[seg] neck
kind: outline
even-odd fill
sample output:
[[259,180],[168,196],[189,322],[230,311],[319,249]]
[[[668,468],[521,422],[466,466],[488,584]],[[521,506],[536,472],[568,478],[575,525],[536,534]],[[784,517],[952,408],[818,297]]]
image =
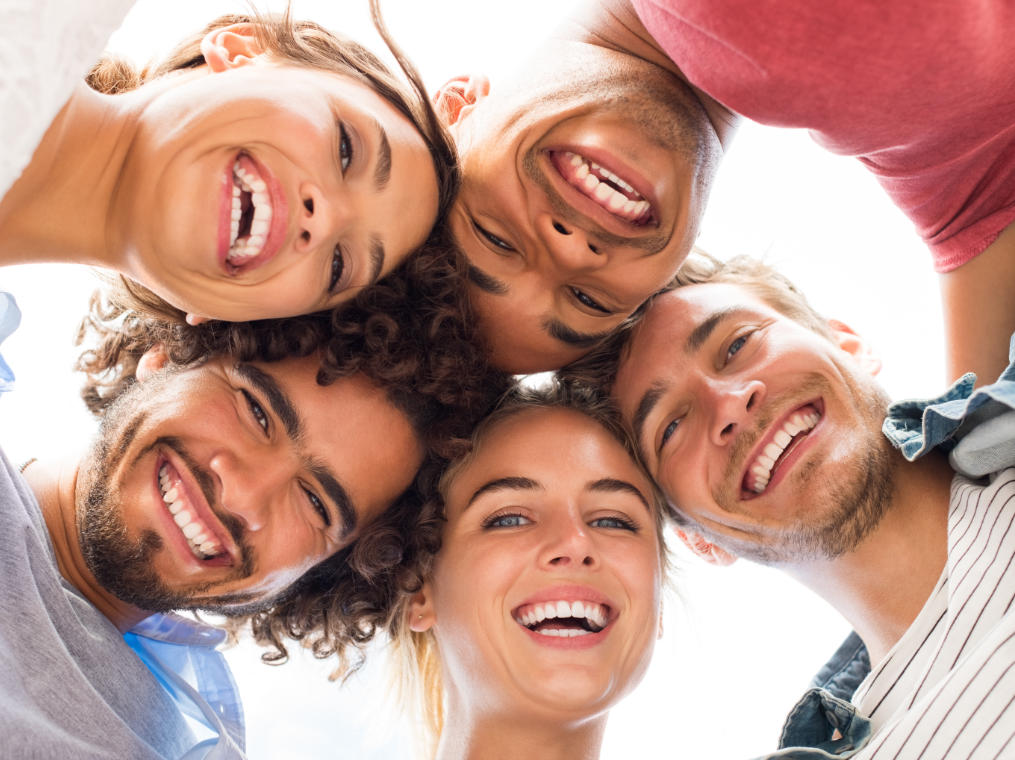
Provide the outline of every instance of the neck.
[[899,457],[891,501],[877,527],[853,550],[835,559],[803,563],[782,568],[826,600],[847,618],[867,646],[873,664],[880,661],[914,621],[936,584],[947,560],[947,525],[952,471],[943,455],[935,452],[913,463],[907,463]]
[[76,506],[77,502],[78,460],[58,462],[35,461],[23,472],[38,501],[55,551],[58,568],[62,576],[82,594],[122,632],[127,630],[146,617],[149,613],[124,603],[104,590],[90,572],[84,559],[78,539]]
[[703,106],[724,150],[728,147],[742,118],[693,85],[652,36],[644,26],[631,5],[631,0],[584,0],[560,30],[560,35],[566,38],[602,47],[630,55],[654,64],[676,76],[689,86]]
[[441,735],[435,760],[514,760],[522,756],[528,760],[598,760],[607,718],[605,713],[583,721],[566,722],[535,719],[531,716],[506,716],[502,714],[478,714],[473,710],[460,710],[449,704],[448,719]]

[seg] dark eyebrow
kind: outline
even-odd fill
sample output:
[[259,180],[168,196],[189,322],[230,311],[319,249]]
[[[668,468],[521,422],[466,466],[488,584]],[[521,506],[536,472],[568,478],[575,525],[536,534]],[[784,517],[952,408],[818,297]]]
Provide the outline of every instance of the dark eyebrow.
[[[301,417],[289,397],[271,375],[250,364],[240,363],[235,366],[236,372],[254,386],[267,400],[274,414],[280,419],[288,437],[294,443],[299,444],[303,436],[303,425]],[[310,461],[307,466],[311,473],[320,484],[331,501],[337,506],[342,523],[340,538],[344,538],[355,530],[357,522],[356,512],[346,491],[328,467],[318,462]]]
[[610,329],[599,333],[582,333],[575,330],[555,318],[549,318],[543,326],[550,336],[568,345],[583,348],[588,348],[594,346],[614,331]]
[[524,490],[543,489],[542,485],[531,478],[512,476],[514,477],[505,477],[492,480],[479,487],[473,494],[466,505],[466,509],[474,503],[480,496],[489,492],[501,490]]
[[508,295],[509,289],[507,285],[471,264],[468,264],[467,276],[470,281],[484,291],[494,295]]
[[375,123],[379,134],[378,153],[374,173],[374,180],[376,189],[378,192],[384,189],[390,180],[392,165],[392,161],[391,148],[385,131],[379,123]]
[[377,282],[383,269],[386,256],[383,242],[378,236],[372,236],[370,244],[370,254],[371,266],[370,273],[367,284],[371,285]]
[[720,323],[737,314],[749,310],[743,306],[730,306],[714,312],[700,324],[693,329],[686,340],[684,350],[686,354],[693,354],[702,347]]
[[647,418],[666,390],[666,386],[660,382],[656,382],[644,393],[636,409],[632,422],[632,426],[634,430],[636,444],[641,448],[642,437],[644,425]]
[[605,478],[586,484],[586,490],[595,492],[618,493],[626,493],[634,496],[638,498],[647,510],[651,512],[651,508],[641,491],[632,484],[626,481],[612,478]]

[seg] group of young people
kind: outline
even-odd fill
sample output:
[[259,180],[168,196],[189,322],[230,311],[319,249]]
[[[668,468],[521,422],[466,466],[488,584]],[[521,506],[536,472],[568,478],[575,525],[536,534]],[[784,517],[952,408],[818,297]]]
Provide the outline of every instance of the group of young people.
[[[4,757],[232,758],[245,755],[242,714],[219,651],[223,630],[175,613],[203,609],[252,634],[272,662],[302,645],[349,673],[375,638],[385,636],[429,730],[426,752],[437,758],[598,757],[609,710],[640,681],[659,633],[668,526],[702,559],[723,565],[740,556],[782,569],[840,610],[854,630],[789,717],[773,757],[1001,758],[1015,751],[1015,533],[1012,529],[1015,374],[1007,350],[1015,315],[1006,287],[1015,280],[1015,134],[1007,91],[1015,81],[1015,57],[1003,42],[1009,8],[992,4],[734,2],[730,0],[601,0],[584,5],[507,83],[456,77],[431,97],[372,9],[401,72],[395,73],[366,48],[312,22],[255,15],[222,17],[141,72],[98,54],[130,2],[69,9],[61,28],[39,22],[61,53],[32,91],[14,75],[5,86],[0,265],[58,260],[102,267],[120,275],[94,303],[81,328],[84,400],[100,421],[98,437],[70,461],[3,462],[3,680]],[[940,271],[950,379],[972,369],[940,398],[892,404],[874,378],[881,365],[849,326],[820,316],[781,274],[753,259],[716,260],[691,250],[716,172],[742,118],[809,129],[825,148],[859,158],[916,226]],[[519,388],[513,375],[555,369],[557,378],[541,390]],[[16,293],[4,297],[0,339],[17,326]],[[0,362],[0,383],[18,371]]]

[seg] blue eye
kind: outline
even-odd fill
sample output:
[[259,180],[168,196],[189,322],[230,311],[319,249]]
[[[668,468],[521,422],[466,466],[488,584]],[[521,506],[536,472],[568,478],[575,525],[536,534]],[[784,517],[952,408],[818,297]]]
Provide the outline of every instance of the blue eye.
[[343,177],[351,161],[353,153],[352,145],[343,123],[339,122],[339,155],[340,165]]
[[241,389],[241,391],[247,403],[253,418],[266,434],[269,432],[269,419],[267,414],[263,408],[249,392]]
[[520,527],[531,522],[529,519],[519,514],[500,514],[487,519],[483,524],[483,528],[499,528]]
[[304,492],[307,496],[312,507],[318,514],[326,527],[330,527],[331,521],[327,508],[318,496],[310,490],[303,488]]
[[598,518],[590,522],[590,526],[594,527],[627,530],[632,532],[637,531],[637,527],[634,522],[625,517],[615,516]]
[[660,448],[662,448],[677,429],[680,423],[680,419],[674,419],[667,425],[662,434],[660,442]]
[[473,219],[473,224],[476,230],[493,245],[507,251],[515,251],[514,247],[499,237],[488,231],[481,226]]
[[727,348],[726,359],[728,361],[733,358],[733,356],[741,350],[746,343],[751,333],[749,333],[735,339]]

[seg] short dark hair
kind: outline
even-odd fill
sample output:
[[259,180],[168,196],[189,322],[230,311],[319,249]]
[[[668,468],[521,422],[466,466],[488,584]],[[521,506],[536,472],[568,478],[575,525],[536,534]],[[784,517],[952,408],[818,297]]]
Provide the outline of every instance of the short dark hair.
[[249,623],[256,641],[271,648],[262,658],[276,663],[287,659],[286,638],[300,641],[321,658],[336,654],[342,664],[370,639],[391,610],[403,565],[413,559],[415,538],[411,532],[421,505],[429,497],[446,462],[467,449],[474,424],[508,386],[509,376],[490,368],[477,339],[465,292],[465,263],[452,246],[429,245],[390,274],[332,312],[243,323],[211,321],[194,328],[148,308],[122,288],[93,296],[90,312],[79,330],[78,343],[90,343],[76,365],[87,376],[82,395],[89,408],[98,415],[134,381],[139,358],[154,345],[161,344],[174,365],[193,365],[221,355],[241,361],[274,361],[320,353],[319,384],[360,371],[385,390],[391,402],[406,413],[425,446],[425,461],[412,485],[385,513],[364,529],[354,543],[308,571],[285,595],[267,608],[242,615],[233,628]]

